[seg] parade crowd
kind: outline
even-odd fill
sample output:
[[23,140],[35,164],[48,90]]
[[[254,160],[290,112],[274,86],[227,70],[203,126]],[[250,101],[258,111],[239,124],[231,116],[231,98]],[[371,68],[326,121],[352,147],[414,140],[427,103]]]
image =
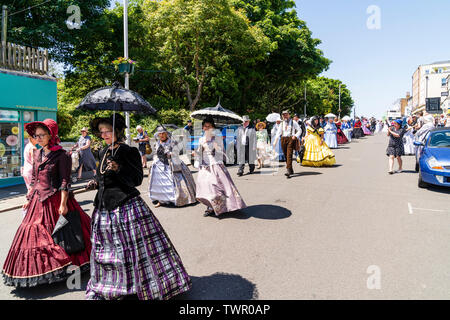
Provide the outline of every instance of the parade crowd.
[[[82,171],[94,171],[95,177],[85,186],[89,190],[96,190],[93,215],[89,217],[79,205],[70,189],[71,182],[72,158],[60,145],[57,122],[49,119],[24,125],[31,139],[25,150],[25,162],[23,173],[28,188],[27,201],[24,205],[24,218],[17,231],[3,266],[2,273],[6,286],[28,287],[66,280],[70,274],[69,267],[74,266],[90,273],[85,299],[121,299],[127,296],[136,296],[140,299],[168,299],[191,289],[192,283],[179,255],[162,226],[137,189],[143,182],[149,147],[155,152],[149,174],[148,196],[156,208],[160,206],[182,207],[200,202],[206,207],[204,216],[220,217],[226,213],[246,209],[246,204],[226,167],[227,161],[224,139],[214,118],[206,117],[202,122],[202,135],[196,148],[189,155],[194,157],[198,173],[195,180],[187,165],[179,158],[182,145],[164,126],[159,126],[154,135],[155,145],[149,146],[150,137],[140,125],[137,129],[136,148],[125,144],[125,120],[121,115],[99,117],[90,122],[90,128],[83,128],[82,135],[73,149],[80,153],[80,162],[76,169],[79,179]],[[337,162],[332,149],[367,135],[385,133],[390,137],[386,153],[389,158],[389,173],[394,173],[394,159],[398,161],[400,173],[402,169],[401,156],[415,153],[414,141],[421,141],[435,125],[450,126],[450,113],[445,120],[437,123],[432,115],[423,114],[392,122],[363,118],[312,117],[304,120],[286,110],[269,120],[252,122],[248,116],[244,116],[242,125],[235,131],[238,170],[237,175],[242,177],[247,163],[250,175],[275,161],[286,161],[286,177],[291,178],[294,173],[293,163],[311,167],[332,166]],[[73,239],[56,237],[54,230],[62,215],[72,227]],[[91,152],[89,130],[107,145],[100,153],[97,166]],[[189,135],[193,134],[191,121],[185,128]]]

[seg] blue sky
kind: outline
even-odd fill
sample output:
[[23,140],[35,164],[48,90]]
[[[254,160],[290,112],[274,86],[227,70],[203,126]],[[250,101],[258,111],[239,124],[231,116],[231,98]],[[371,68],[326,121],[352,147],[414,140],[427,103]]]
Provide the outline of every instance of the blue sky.
[[[323,41],[319,48],[323,51],[325,56],[333,61],[328,71],[324,72],[323,76],[342,80],[351,91],[355,103],[357,115],[381,117],[388,107],[397,99],[405,96],[407,91],[412,91],[412,74],[419,65],[439,61],[450,60],[450,43],[448,34],[450,29],[450,0],[319,0],[295,0],[297,13],[300,19],[304,20],[315,37]],[[379,6],[381,14],[381,30],[369,30],[366,23],[370,16],[366,11],[370,5]]]

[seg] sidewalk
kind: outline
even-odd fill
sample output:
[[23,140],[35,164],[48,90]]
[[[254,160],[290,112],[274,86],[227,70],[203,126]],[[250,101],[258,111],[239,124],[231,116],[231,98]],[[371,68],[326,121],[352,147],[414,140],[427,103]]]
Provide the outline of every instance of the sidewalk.
[[[26,201],[26,195],[27,191],[26,186],[24,184],[0,189],[0,213],[21,208]],[[76,188],[85,185],[92,177],[92,173],[83,173],[82,178],[84,179],[72,184],[72,188]],[[76,190],[74,192],[74,194],[85,192],[84,189]]]
[[[25,184],[21,185],[5,188],[0,188],[0,213],[21,208],[26,201],[26,196],[27,190]],[[72,184],[72,188],[76,188],[85,185],[92,178],[92,174],[93,173],[89,172],[82,175],[83,180],[77,182]],[[180,158],[187,166],[190,166],[191,164],[186,155],[181,155]],[[83,189],[78,189],[73,192],[77,194],[85,192],[87,191]],[[149,173],[149,169],[144,169],[144,174],[146,177]],[[147,166],[151,166],[152,162],[153,161],[149,161]]]

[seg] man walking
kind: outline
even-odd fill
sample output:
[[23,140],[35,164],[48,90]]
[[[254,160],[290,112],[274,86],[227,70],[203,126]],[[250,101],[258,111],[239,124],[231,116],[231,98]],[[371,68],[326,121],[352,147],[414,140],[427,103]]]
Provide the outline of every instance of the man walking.
[[297,143],[300,143],[299,138],[301,136],[302,132],[301,128],[297,122],[290,118],[289,111],[285,110],[282,114],[283,120],[280,127],[277,132],[274,145],[276,145],[277,140],[281,137],[281,144],[283,152],[286,158],[286,165],[287,173],[285,174],[288,179],[293,175],[292,162],[293,152]]
[[252,125],[248,116],[243,116],[243,125],[238,128],[236,136],[237,161],[239,165],[239,168],[237,174],[238,176],[242,176],[244,171],[245,163],[247,162],[249,166],[249,173],[251,174],[255,171],[256,152],[256,132],[254,126]]

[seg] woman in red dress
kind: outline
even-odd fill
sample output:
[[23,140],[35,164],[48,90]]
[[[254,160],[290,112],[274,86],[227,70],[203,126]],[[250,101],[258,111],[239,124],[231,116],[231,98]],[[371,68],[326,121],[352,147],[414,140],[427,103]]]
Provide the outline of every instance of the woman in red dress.
[[338,145],[344,144],[348,143],[348,140],[341,128],[342,123],[340,122],[342,121],[338,120],[334,122],[337,128],[337,139]]
[[[22,207],[28,211],[17,231],[3,267],[2,274],[6,285],[18,287],[28,287],[65,280],[71,273],[67,270],[71,265],[80,267],[82,272],[89,269],[91,247],[90,238],[90,218],[81,208],[74,198],[73,194],[69,192],[71,167],[71,159],[59,144],[57,123],[49,118],[41,122],[35,122],[25,125],[25,129],[30,136],[34,137],[43,148],[34,151],[33,172],[30,190],[27,195],[27,203]],[[85,247],[83,251],[69,255],[58,245],[53,240],[51,234],[60,215],[65,215],[70,211],[78,211],[80,215]]]

